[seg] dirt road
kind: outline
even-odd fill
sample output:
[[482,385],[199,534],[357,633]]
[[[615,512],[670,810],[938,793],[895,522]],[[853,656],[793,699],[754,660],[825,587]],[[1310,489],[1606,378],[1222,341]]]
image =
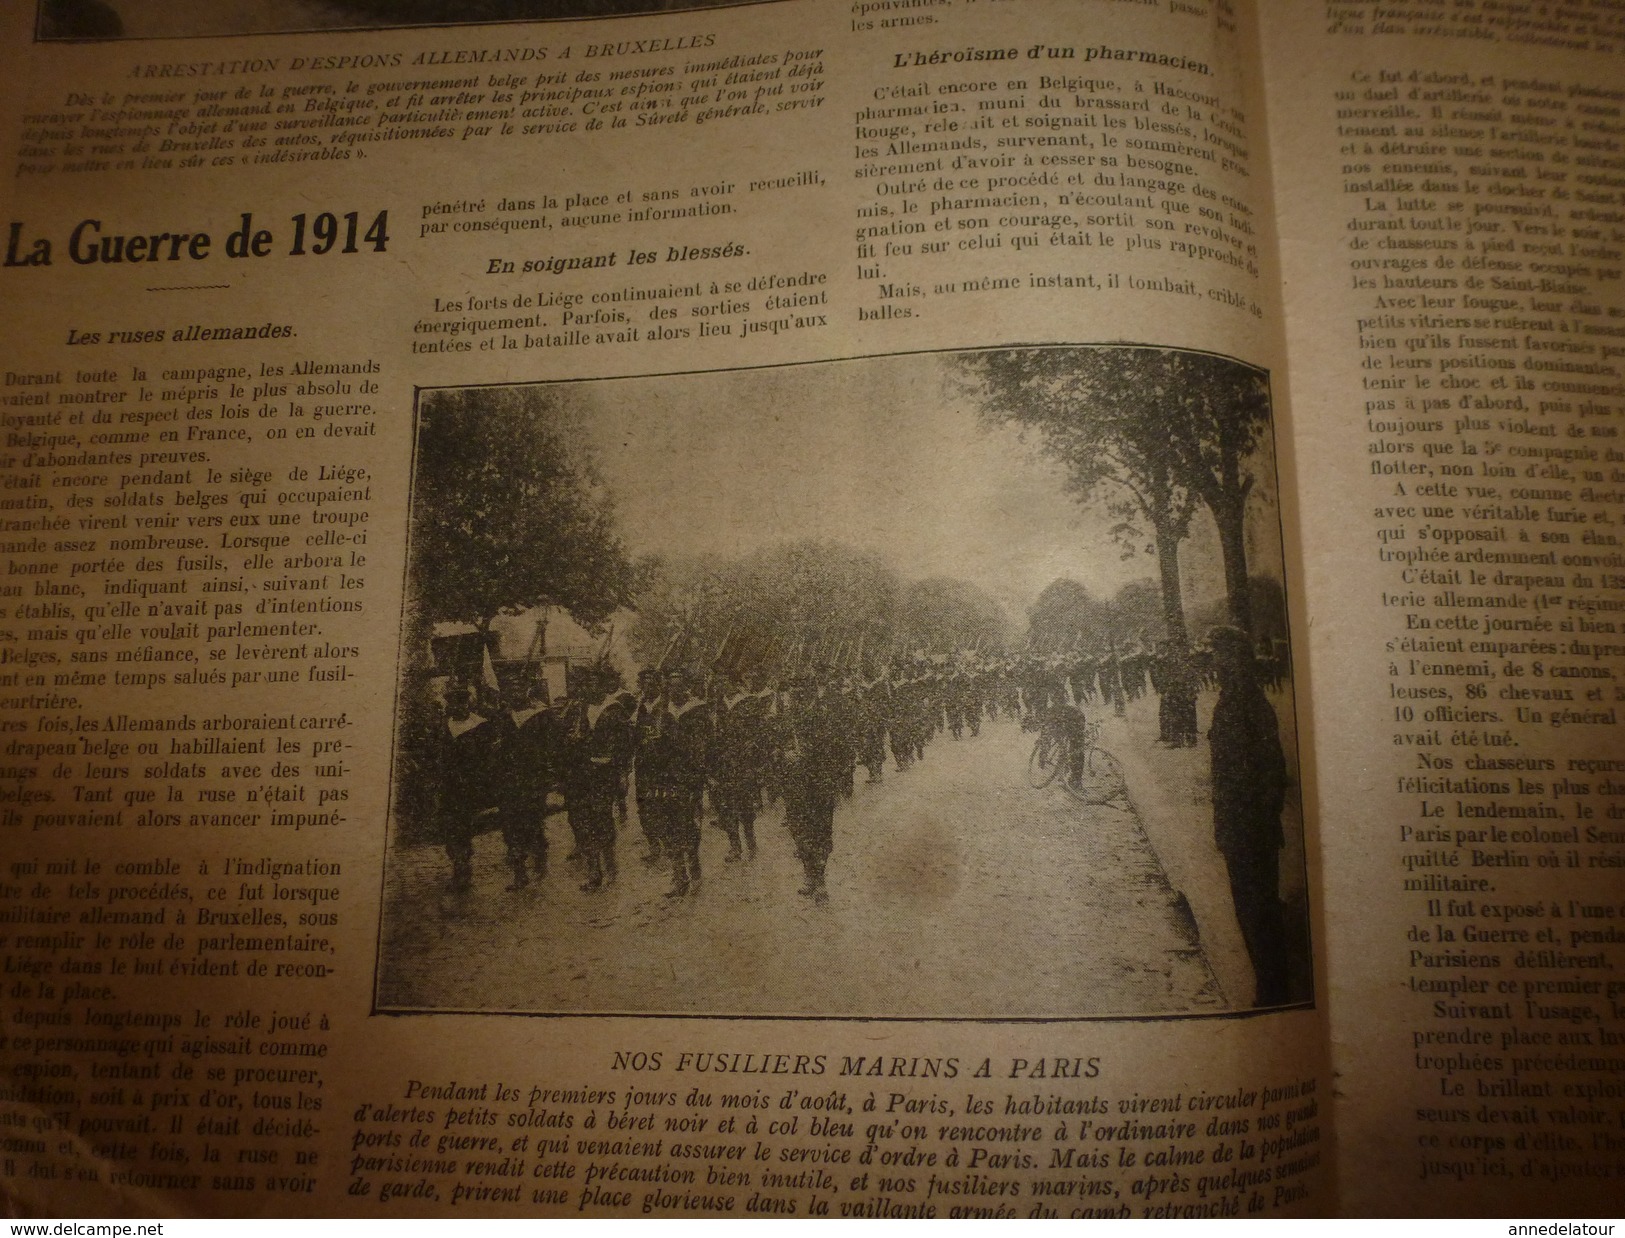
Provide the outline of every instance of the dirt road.
[[1022,1018],[1208,1011],[1223,1000],[1184,906],[1129,805],[1084,807],[1055,786],[1034,791],[1025,776],[1032,736],[1001,720],[960,741],[939,734],[921,764],[869,786],[860,767],[855,795],[837,808],[828,904],[815,906],[796,893],[802,877],[776,804],[758,821],[759,858],[725,864],[726,839],[708,822],[703,833],[704,880],[696,895],[668,901],[668,873],[638,862],[645,847],[634,817],[620,834],[621,879],[607,891],[581,892],[562,813],[549,819],[553,869],[542,883],[509,893],[500,840],[494,833],[480,839],[472,892],[450,893],[445,854],[430,845],[397,850],[388,867],[379,1006],[394,1009]]

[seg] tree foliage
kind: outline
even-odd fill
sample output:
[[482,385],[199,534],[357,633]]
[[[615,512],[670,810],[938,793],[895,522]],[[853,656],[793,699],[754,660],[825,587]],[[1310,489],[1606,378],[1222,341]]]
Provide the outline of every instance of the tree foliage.
[[875,650],[878,634],[888,629],[902,582],[896,572],[878,558],[837,543],[805,540],[779,543],[741,558],[711,556],[660,563],[636,602],[639,615],[630,637],[634,654],[645,666],[665,661],[706,669],[721,655],[731,664],[760,668],[794,659],[832,658],[840,651],[853,656],[859,647]]
[[1157,582],[1147,577],[1125,583],[1112,598],[1110,605],[1112,621],[1112,645],[1119,649],[1134,643],[1149,648],[1165,638],[1160,588]]
[[[1172,636],[1185,633],[1178,552],[1198,503],[1208,508],[1218,528],[1233,619],[1246,622],[1245,508],[1260,463],[1258,449],[1269,422],[1269,398],[1265,374],[1228,359],[1178,350],[1130,346],[1091,348],[1019,348],[968,354],[960,365],[987,423],[1013,425],[1038,435],[1045,451],[1066,467],[1069,490],[1082,501],[1099,501],[1119,517],[1135,511],[1151,526],[1160,569],[1164,624]],[[1133,536],[1128,521],[1119,521],[1117,536]]]
[[953,577],[907,582],[879,557],[836,542],[798,540],[778,543],[741,558],[703,557],[661,563],[651,572],[637,601],[638,616],[630,637],[633,653],[643,665],[675,664],[704,669],[719,660],[740,669],[769,669],[818,661],[870,666],[893,653],[920,649],[936,651],[1002,642],[1009,622],[998,602],[978,587]]
[[1053,581],[1041,592],[1028,611],[1027,646],[1040,653],[1062,652],[1080,648],[1093,648],[1110,624],[1109,608],[1084,585],[1064,576]]
[[1272,418],[1267,374],[1221,357],[1188,353],[1170,353],[1166,373],[1153,390],[1171,428],[1169,440],[1182,476],[1212,514],[1219,534],[1231,622],[1245,631],[1252,628],[1252,593],[1249,581],[1245,533],[1247,504],[1264,469],[1273,467],[1273,457],[1264,451]]
[[1151,646],[1164,637],[1161,590],[1157,581],[1145,577],[1127,582],[1109,599],[1099,599],[1081,583],[1063,577],[1048,584],[1028,612],[1028,647],[1041,654],[1076,650],[1094,654],[1109,648],[1123,649],[1134,643]]
[[638,581],[615,526],[613,501],[598,475],[591,451],[548,389],[476,388],[431,393],[425,398],[419,425],[411,536],[411,572],[418,615],[423,623],[465,622],[484,630],[495,616],[541,605],[560,607],[585,627],[595,628],[617,609],[631,604]]
[[899,645],[930,653],[949,653],[959,649],[1003,650],[1008,636],[1009,618],[999,602],[977,585],[957,578],[934,577],[908,584],[900,600],[896,624]]

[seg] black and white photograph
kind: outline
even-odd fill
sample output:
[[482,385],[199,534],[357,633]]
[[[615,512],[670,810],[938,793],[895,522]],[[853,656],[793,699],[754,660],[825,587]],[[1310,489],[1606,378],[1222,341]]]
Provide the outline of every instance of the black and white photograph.
[[40,41],[81,41],[247,35],[378,28],[463,25],[643,15],[779,2],[783,0],[39,0],[36,35]]
[[1224,1015],[1312,1001],[1302,812],[1268,373],[1220,355],[1109,343],[894,355],[786,366],[586,381],[421,389],[417,397],[400,672],[374,1008],[385,1011],[1012,1020]]

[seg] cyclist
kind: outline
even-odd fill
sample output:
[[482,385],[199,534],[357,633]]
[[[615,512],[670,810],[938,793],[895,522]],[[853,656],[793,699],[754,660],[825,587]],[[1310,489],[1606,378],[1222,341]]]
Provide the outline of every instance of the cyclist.
[[1089,745],[1087,723],[1084,712],[1080,707],[1070,704],[1062,697],[1054,699],[1041,724],[1041,736],[1057,759],[1066,761],[1066,766],[1061,772],[1068,784],[1079,788],[1083,782]]

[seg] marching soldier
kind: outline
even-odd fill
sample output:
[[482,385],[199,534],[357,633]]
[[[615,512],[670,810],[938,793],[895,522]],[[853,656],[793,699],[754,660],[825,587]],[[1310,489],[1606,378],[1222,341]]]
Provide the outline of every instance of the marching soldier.
[[706,779],[708,712],[703,701],[690,694],[685,674],[675,671],[667,675],[663,699],[646,713],[639,739],[637,771],[640,813],[646,813],[645,827],[673,867],[673,885],[667,896],[675,898],[688,894],[700,881],[700,816]]
[[805,883],[797,892],[817,903],[827,902],[826,867],[833,848],[833,820],[850,750],[833,689],[802,677],[792,687],[786,712],[784,744],[786,824],[805,874]]
[[654,668],[645,667],[638,672],[638,694],[633,710],[629,760],[635,763],[635,797],[640,827],[644,835],[647,848],[642,861],[652,866],[660,864],[665,859],[663,844],[658,832],[658,810],[648,807],[648,785],[642,757],[645,736],[652,724],[654,714],[664,707],[664,684]]
[[859,720],[858,753],[860,762],[866,767],[870,784],[882,781],[886,753],[886,727],[891,708],[892,689],[886,667],[882,667],[875,680],[862,684],[859,700]]
[[438,818],[445,849],[452,866],[452,888],[468,890],[473,876],[473,843],[477,832],[476,819],[491,805],[489,793],[495,775],[501,770],[503,728],[474,709],[474,690],[466,684],[453,682],[445,692],[445,722],[442,740],[440,790]]
[[906,771],[915,760],[917,715],[921,712],[918,702],[919,683],[907,667],[901,670],[890,691],[886,728],[889,734],[891,747],[898,772]]
[[514,875],[511,890],[521,889],[528,884],[528,866],[533,864],[538,881],[547,875],[548,845],[545,828],[548,796],[560,774],[562,751],[562,737],[559,714],[549,707],[545,685],[534,682],[523,688],[512,688],[513,693],[524,692],[523,701],[508,714],[514,726],[510,739],[511,746],[507,776],[499,792],[504,800],[504,834]]
[[568,704],[563,714],[562,779],[568,817],[577,849],[586,867],[587,878],[580,888],[591,893],[614,881],[617,874],[615,847],[615,806],[620,795],[615,761],[625,745],[625,731],[629,723],[623,703],[606,699],[619,687],[619,676],[606,664],[600,662],[583,674],[579,697]]
[[749,692],[738,679],[728,676],[717,709],[711,797],[720,827],[730,842],[725,862],[738,862],[743,856],[756,857],[755,819],[762,802],[762,784],[768,753],[766,730],[771,694],[766,691]]

